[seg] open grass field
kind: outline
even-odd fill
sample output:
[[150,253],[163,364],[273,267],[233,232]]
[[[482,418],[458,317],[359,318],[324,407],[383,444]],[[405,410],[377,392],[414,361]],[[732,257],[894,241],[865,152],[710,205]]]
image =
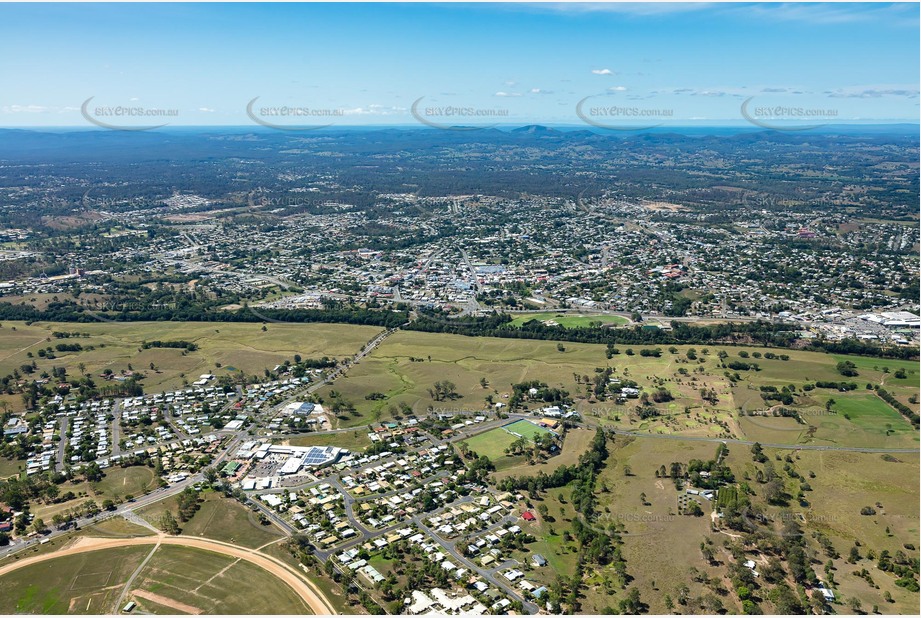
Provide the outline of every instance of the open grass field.
[[208,491],[201,494],[203,501],[200,508],[190,520],[182,525],[182,535],[204,537],[231,543],[242,547],[257,548],[282,538],[282,533],[274,525],[265,526],[261,525],[251,511],[235,500],[229,499],[216,492]]
[[133,584],[129,596],[143,610],[188,614],[309,614],[310,610],[291,589],[257,566],[245,561],[198,549],[174,546],[161,546],[142,570]]
[[135,511],[137,515],[151,524],[156,527],[160,519],[167,511],[171,511],[175,515],[178,511],[178,500],[176,496],[169,497],[158,501],[141,508]]
[[105,469],[106,475],[101,481],[92,484],[92,489],[97,495],[107,497],[123,497],[127,495],[139,496],[155,486],[156,476],[152,468],[141,466],[134,466],[126,468],[117,467]]
[[128,496],[139,496],[155,487],[157,482],[153,468],[134,466],[126,468],[116,466],[105,469],[105,476],[101,481],[94,483],[83,481],[76,482],[70,481],[66,482],[60,486],[60,493],[73,492],[77,497],[71,500],[54,504],[46,504],[36,503],[32,509],[33,513],[49,522],[54,515],[80,505],[88,499],[93,499],[100,505],[106,498],[117,502],[124,499]]
[[150,551],[150,546],[120,548],[77,554],[24,567],[0,577],[0,613],[61,614],[107,614],[116,613],[114,605],[125,582]]
[[[83,362],[86,372],[97,377],[107,367],[117,374],[130,366],[145,373],[144,389],[151,392],[181,388],[184,380],[195,381],[201,373],[220,374],[239,369],[249,375],[256,374],[298,354],[305,358],[331,357],[340,358],[352,355],[381,330],[375,327],[334,324],[268,324],[265,333],[259,323],[136,322],[132,323],[55,323],[37,322],[27,326],[22,322],[4,322],[0,331],[0,375],[5,375],[24,364],[36,361],[39,371],[48,370],[53,366],[65,367],[70,375],[80,375],[79,365]],[[90,351],[58,352],[54,360],[38,358],[38,349],[62,343],[51,334],[55,331],[89,333],[90,337],[65,340],[96,348]],[[180,349],[154,348],[140,350],[144,340],[182,340],[194,342],[199,349],[184,355]],[[15,398],[9,401],[14,407],[23,405]],[[157,370],[149,369],[152,362]]]
[[496,428],[464,440],[467,444],[470,450],[475,452],[479,455],[488,457],[495,464],[497,468],[513,465],[512,460],[517,461],[524,461],[524,456],[511,457],[505,454],[505,450],[518,438],[501,428]]
[[2,479],[13,476],[17,476],[25,469],[25,462],[20,460],[13,460],[0,457],[0,479]]
[[532,320],[537,320],[542,322],[551,321],[555,322],[561,326],[569,328],[587,327],[594,323],[621,325],[628,324],[629,320],[621,316],[600,314],[594,315],[589,315],[569,314],[550,312],[545,312],[541,313],[530,313],[516,316],[510,323],[515,326],[521,326],[526,322]]
[[469,448],[481,456],[489,457],[496,467],[498,472],[513,467],[520,467],[526,460],[525,455],[506,455],[505,450],[521,436],[533,440],[535,436],[548,433],[548,430],[526,420],[519,420],[474,436],[464,440]]
[[[621,353],[608,359],[603,345],[565,343],[562,353],[555,342],[467,337],[406,331],[394,334],[332,386],[321,389],[320,396],[327,397],[332,389],[356,406],[358,415],[340,419],[340,426],[360,426],[390,417],[390,408],[404,402],[418,413],[440,408],[480,411],[488,406],[487,396],[500,403],[511,391],[512,384],[535,379],[570,392],[576,409],[595,422],[645,432],[695,436],[752,438],[767,441],[766,436],[779,435],[771,422],[766,428],[739,418],[739,409],[756,410],[771,407],[760,396],[760,386],[796,386],[800,401],[792,406],[806,411],[820,409],[828,393],[845,406],[851,405],[847,398],[873,394],[862,390],[847,394],[819,389],[803,394],[802,385],[820,380],[839,381],[843,379],[836,369],[839,356],[793,350],[769,350],[790,356],[788,360],[762,358],[767,349],[751,347],[696,346],[697,359],[688,359],[689,346],[675,346],[674,354],[665,346],[658,357],[640,355],[641,345],[630,356],[628,346],[620,346]],[[883,401],[855,400],[854,405],[863,407],[848,419],[840,416],[806,416],[809,427],[793,441],[821,444],[916,446],[919,438],[904,418],[879,406]],[[635,413],[636,399],[619,406],[612,401],[597,401],[586,391],[597,368],[613,367],[613,378],[633,380],[649,392],[662,385],[675,399],[659,405],[659,416],[641,420]],[[853,357],[860,375],[852,379],[863,387],[866,383],[882,384],[913,409],[919,409],[907,399],[917,393],[918,363]],[[726,352],[726,363],[736,360],[759,363],[760,371],[740,371],[740,380],[733,385],[717,353]],[[449,380],[456,385],[456,399],[436,402],[428,392],[438,380]],[[701,398],[701,389],[712,390],[716,398],[712,403]],[[899,368],[906,369],[906,380],[895,379],[893,373]],[[383,393],[384,399],[365,399],[372,393]],[[739,355],[742,350],[751,354],[747,359]],[[886,423],[893,425],[888,437]],[[479,380],[488,380],[485,389]]]
[[[879,454],[811,451],[797,451],[792,457],[792,466],[807,479],[812,490],[806,493],[808,505],[802,506],[792,499],[788,509],[799,518],[808,543],[823,562],[828,558],[814,538],[813,533],[822,533],[829,538],[842,557],[833,561],[835,566],[836,593],[840,600],[858,596],[866,609],[876,603],[884,614],[911,614],[917,611],[918,595],[894,585],[895,577],[878,569],[876,560],[867,559],[867,553],[887,550],[894,555],[898,550],[915,559],[919,556],[917,549],[911,550],[903,545],[910,542],[916,546],[921,528],[918,511],[917,480],[920,472],[918,454],[883,455]],[[732,448],[726,460],[738,478],[753,474],[756,467],[747,448]],[[765,505],[755,484],[756,494],[752,501],[779,522],[781,517],[779,508]],[[859,541],[861,559],[855,564],[847,564],[846,559],[854,543]],[[865,580],[854,575],[854,570],[867,569],[879,589],[871,588]],[[777,454],[785,457],[792,452],[765,448],[765,454],[774,459]],[[798,483],[788,478],[785,489],[792,494],[798,489]],[[877,511],[872,515],[861,515],[860,510],[868,505]],[[892,595],[894,603],[884,602],[883,593],[887,591]],[[844,605],[835,607],[838,613],[852,613]],[[773,463],[778,470],[784,463],[775,459]],[[817,574],[825,578],[817,564]]]
[[368,431],[364,428],[360,428],[353,431],[330,433],[311,433],[299,435],[286,440],[287,444],[295,446],[336,446],[347,449],[351,452],[361,452],[371,445],[371,442],[367,435]]
[[[618,438],[609,444],[609,457],[599,477],[597,498],[600,511],[599,521],[603,524],[617,524],[624,529],[622,551],[626,561],[628,573],[634,579],[631,585],[639,590],[642,600],[650,606],[649,613],[669,613],[664,604],[664,594],[677,598],[673,587],[686,582],[694,596],[702,593],[702,586],[687,576],[690,565],[705,571],[706,565],[698,548],[703,537],[710,534],[709,507],[703,503],[704,517],[678,515],[678,493],[671,479],[657,479],[654,472],[663,464],[668,468],[672,461],[686,463],[693,459],[709,460],[714,456],[716,445],[711,443],[679,442],[668,440]],[[616,598],[623,598],[623,588],[616,582],[609,588],[599,580],[586,595],[597,612],[606,605],[616,606]],[[606,589],[613,589],[615,598],[607,598]],[[645,494],[647,504],[643,504],[640,494]]]
[[739,419],[739,425],[748,439],[764,443],[787,444],[796,444],[801,442],[806,435],[808,428],[790,417],[756,416],[744,416]]
[[96,537],[109,537],[107,536],[122,538],[128,537],[151,536],[155,533],[147,527],[131,522],[119,516],[110,518],[90,526],[85,529],[85,535]]
[[596,432],[590,429],[580,428],[569,430],[566,434],[561,453],[545,462],[534,465],[525,462],[512,466],[507,467],[494,473],[493,477],[498,481],[509,476],[535,475],[542,471],[548,474],[557,468],[564,465],[573,465],[577,463],[580,456],[587,451]]
[[[808,423],[817,426],[814,439],[817,443],[823,440],[841,445],[896,448],[917,446],[919,442],[918,432],[911,427],[900,414],[874,393],[855,391],[849,394],[837,393],[815,397],[823,406],[815,411],[815,416],[805,416]],[[835,402],[833,409],[836,414],[827,414],[824,409],[824,402],[833,398]]]

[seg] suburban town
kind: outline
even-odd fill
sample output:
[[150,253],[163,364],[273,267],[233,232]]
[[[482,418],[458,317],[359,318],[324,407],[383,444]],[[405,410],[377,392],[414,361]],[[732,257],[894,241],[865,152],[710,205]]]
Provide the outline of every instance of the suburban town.
[[0,3],[0,47],[7,49],[0,88],[0,615],[181,616],[730,616],[919,615],[921,611],[921,175],[919,171],[919,4],[897,2],[208,2]]

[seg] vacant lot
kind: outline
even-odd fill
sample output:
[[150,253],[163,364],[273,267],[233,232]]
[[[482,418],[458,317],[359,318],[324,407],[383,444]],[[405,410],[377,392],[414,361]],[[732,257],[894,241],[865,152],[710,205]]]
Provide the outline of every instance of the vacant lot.
[[371,441],[368,437],[366,428],[361,428],[351,431],[340,432],[332,433],[311,433],[299,435],[286,440],[287,443],[294,446],[335,446],[348,449],[351,452],[357,453],[364,451],[367,447],[371,445]]
[[203,500],[200,508],[190,520],[182,525],[182,535],[199,536],[227,542],[244,547],[256,548],[280,539],[283,534],[274,526],[261,525],[251,511],[235,500],[229,499],[216,492],[210,491],[202,493]]
[[[662,464],[668,469],[672,461],[686,464],[692,459],[708,460],[714,457],[717,444],[664,440],[619,438],[609,443],[610,454],[598,482],[599,522],[604,525],[614,524],[624,530],[622,550],[629,575],[636,579],[630,584],[639,590],[643,601],[650,605],[649,613],[669,613],[664,604],[665,593],[676,599],[675,587],[682,583],[688,584],[692,595],[699,594],[704,589],[688,577],[689,566],[706,569],[699,547],[704,536],[710,535],[709,507],[705,500],[700,503],[706,515],[699,517],[678,514],[678,493],[672,480],[656,478],[656,472]],[[606,598],[603,578],[588,596],[599,610],[606,605],[617,606],[613,599]],[[618,598],[622,597],[622,589],[614,585]],[[731,602],[726,604],[732,613],[732,607]]]
[[[149,392],[183,387],[184,381],[193,382],[202,373],[222,374],[241,370],[249,375],[258,374],[299,353],[304,358],[334,357],[350,357],[381,330],[375,327],[334,324],[268,324],[264,332],[258,323],[141,322],[131,323],[52,323],[38,322],[28,326],[21,322],[4,322],[0,331],[0,375],[5,375],[24,364],[36,361],[39,373],[54,366],[66,368],[70,375],[79,375],[81,362],[87,373],[98,377],[106,368],[116,373],[131,368],[146,374],[143,385]],[[94,346],[94,350],[75,352],[55,352],[56,358],[50,361],[38,357],[38,349],[64,343],[78,343],[84,347]],[[155,348],[141,349],[142,341],[172,341],[181,340],[196,343],[198,350],[184,354],[180,349]],[[54,331],[88,333],[89,337],[63,340],[52,337]],[[16,406],[22,406],[18,397],[9,401]],[[150,369],[151,362],[157,369]]]

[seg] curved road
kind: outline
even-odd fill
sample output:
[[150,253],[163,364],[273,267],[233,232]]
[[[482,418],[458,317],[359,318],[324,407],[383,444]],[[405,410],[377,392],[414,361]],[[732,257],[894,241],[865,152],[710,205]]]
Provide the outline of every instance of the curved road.
[[316,615],[334,614],[335,610],[320,590],[312,583],[306,580],[289,566],[281,561],[256,550],[249,549],[214,540],[196,538],[156,535],[152,536],[119,539],[84,537],[80,538],[75,545],[55,552],[24,558],[16,562],[0,567],[0,577],[10,572],[23,567],[68,555],[127,546],[146,545],[175,545],[195,548],[213,552],[248,561],[264,569],[288,585]]

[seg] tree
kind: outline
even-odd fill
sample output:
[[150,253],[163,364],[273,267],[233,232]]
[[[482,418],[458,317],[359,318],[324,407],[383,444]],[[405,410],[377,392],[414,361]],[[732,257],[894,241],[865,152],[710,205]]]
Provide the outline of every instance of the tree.
[[168,534],[174,535],[178,535],[180,531],[179,525],[175,518],[170,511],[166,511],[159,521],[159,528]]
[[101,481],[104,476],[104,474],[102,470],[95,461],[89,463],[84,470],[84,474],[87,481],[92,482],[96,482]]
[[860,599],[856,597],[850,597],[847,602],[849,606],[854,613],[859,613],[862,607],[862,603]]
[[46,530],[46,526],[44,520],[41,518],[36,518],[33,523],[33,528],[35,532],[41,534]]
[[858,375],[855,364],[850,361],[842,361],[836,364],[837,371],[842,375],[848,377],[853,377]]
[[213,485],[218,479],[218,474],[216,470],[211,467],[207,467],[202,472],[204,477],[206,481],[209,485]]

